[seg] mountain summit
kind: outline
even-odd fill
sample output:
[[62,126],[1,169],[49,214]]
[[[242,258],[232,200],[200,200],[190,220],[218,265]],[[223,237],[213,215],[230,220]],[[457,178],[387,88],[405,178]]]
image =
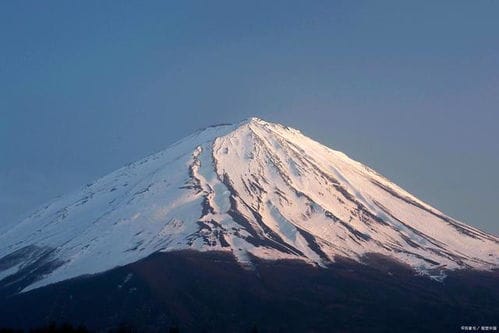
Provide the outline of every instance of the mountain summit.
[[102,272],[140,260],[154,253],[190,249],[201,251],[221,251],[230,253],[244,266],[251,267],[253,258],[272,260],[285,259],[300,259],[315,265],[324,266],[342,256],[360,262],[371,253],[387,256],[409,265],[419,272],[438,278],[448,269],[491,269],[499,266],[499,239],[449,217],[410,194],[371,169],[340,152],[327,148],[294,129],[252,118],[235,125],[218,125],[201,130],[162,151],[119,169],[73,193],[53,201],[0,236],[0,286],[8,281],[22,281],[18,291],[25,291],[78,276]]

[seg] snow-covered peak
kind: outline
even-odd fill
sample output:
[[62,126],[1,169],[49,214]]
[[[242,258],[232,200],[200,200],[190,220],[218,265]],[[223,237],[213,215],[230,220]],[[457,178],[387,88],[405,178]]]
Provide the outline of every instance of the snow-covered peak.
[[268,259],[298,259],[324,266],[341,256],[361,261],[367,253],[379,253],[408,264],[421,272],[441,273],[443,269],[469,268],[488,269],[499,266],[499,238],[454,220],[410,194],[369,168],[340,152],[327,148],[294,129],[255,118],[250,118],[238,124],[211,126],[177,142],[166,149],[122,168],[73,193],[52,202],[0,236],[0,280],[39,272],[26,286],[26,290],[85,274],[100,272],[136,261],[155,252],[188,249],[231,252],[243,265],[251,266],[253,256]]
[[268,123],[263,120],[257,117],[250,117],[248,118],[241,123],[253,123],[257,124],[259,123],[261,124]]

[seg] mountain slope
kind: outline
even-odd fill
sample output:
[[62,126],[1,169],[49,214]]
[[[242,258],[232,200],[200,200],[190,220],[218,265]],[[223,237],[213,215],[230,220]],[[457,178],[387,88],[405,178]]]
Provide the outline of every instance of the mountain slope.
[[96,332],[123,331],[123,327],[135,328],[134,332],[166,332],[168,327],[178,327],[180,332],[233,332],[249,333],[255,327],[261,332],[326,332],[395,332],[459,332],[462,325],[496,326],[499,309],[499,272],[460,270],[449,271],[443,284],[415,274],[410,268],[387,259],[370,257],[374,262],[367,265],[340,258],[325,268],[310,265],[298,260],[268,261],[253,258],[254,270],[244,269],[230,253],[213,251],[174,251],[154,254],[140,261],[95,275],[67,280],[42,288],[0,299],[0,327],[8,327],[28,330],[51,322],[81,324]]
[[223,251],[232,253],[241,264],[251,267],[253,256],[265,259],[300,259],[323,266],[341,256],[361,262],[367,253],[375,253],[391,257],[437,279],[445,276],[445,269],[469,268],[490,269],[498,266],[499,238],[456,221],[421,201],[367,167],[304,136],[297,130],[252,118],[237,125],[221,125],[200,131],[178,142],[165,150],[122,168],[71,194],[58,199],[33,214],[0,237],[0,287],[16,282],[19,291],[24,291],[82,275],[101,272],[134,262],[156,252],[190,249],[205,251]]

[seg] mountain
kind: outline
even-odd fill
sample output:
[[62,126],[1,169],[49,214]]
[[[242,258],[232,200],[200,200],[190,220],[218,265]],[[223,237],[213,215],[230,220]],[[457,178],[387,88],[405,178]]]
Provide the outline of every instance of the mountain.
[[498,266],[499,242],[498,238],[456,221],[419,200],[374,171],[338,152],[321,145],[294,129],[252,118],[239,124],[210,127],[181,140],[165,150],[122,168],[71,194],[58,199],[39,210],[0,237],[0,278],[40,270],[40,274],[22,286],[25,291],[81,275],[97,273],[134,262],[156,252],[189,249],[204,251],[216,250],[232,253],[242,265],[251,266],[251,256],[267,259],[302,259],[312,264],[323,265],[339,255],[360,261],[366,253],[384,254],[407,264],[420,271],[441,274],[444,269],[470,268],[490,269]]
[[[5,298],[4,309],[28,309],[26,304],[39,304],[41,297],[47,293],[60,295],[50,309],[60,308],[59,298],[80,293],[74,288],[100,290],[88,304],[68,317],[60,316],[60,310],[55,318],[79,318],[77,314],[102,301],[103,285],[126,285],[133,276],[142,276],[149,284],[134,289],[148,290],[153,282],[147,278],[154,271],[160,276],[167,274],[158,267],[150,268],[150,263],[165,257],[164,267],[172,267],[172,260],[189,268],[156,287],[161,290],[168,283],[185,287],[182,280],[188,276],[210,272],[215,267],[237,273],[225,278],[227,284],[246,282],[261,294],[287,295],[285,291],[271,291],[242,275],[259,276],[265,271],[269,279],[278,280],[292,267],[298,267],[295,278],[313,288],[321,283],[309,278],[318,274],[328,281],[348,279],[359,288],[375,287],[387,290],[396,284],[410,289],[394,294],[394,300],[403,300],[406,294],[418,294],[413,288],[425,295],[416,285],[434,287],[470,271],[476,284],[477,276],[486,276],[487,286],[497,277],[499,242],[497,237],[457,221],[418,199],[368,167],[303,135],[296,129],[252,118],[235,125],[219,125],[200,130],[164,150],[115,171],[73,193],[54,200],[0,236],[0,298]],[[218,281],[224,273],[216,271],[209,281],[222,288]],[[310,302],[326,302],[327,292],[310,298]],[[155,309],[144,294],[137,303]],[[189,258],[193,258],[204,271],[198,273]],[[112,326],[113,320],[94,325],[99,328]],[[376,280],[364,278],[382,273],[383,281]],[[37,323],[51,316],[41,311]],[[173,296],[165,291],[163,304]],[[295,281],[285,280],[282,285],[294,285]],[[195,311],[183,301],[182,307]],[[496,307],[498,298],[493,298],[491,302]],[[129,289],[121,297],[130,297]],[[5,312],[3,318],[15,318]],[[404,285],[411,280],[412,288]],[[192,298],[201,297],[198,291]],[[226,300],[229,309],[234,305]]]

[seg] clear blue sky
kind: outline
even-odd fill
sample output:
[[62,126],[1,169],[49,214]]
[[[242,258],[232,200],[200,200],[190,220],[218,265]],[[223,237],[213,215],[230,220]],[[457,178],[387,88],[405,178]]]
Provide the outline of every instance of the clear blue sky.
[[197,1],[86,1],[0,1],[0,227],[11,225],[35,207],[56,196],[72,190],[129,162],[161,149],[198,128],[220,122],[234,122],[253,115],[301,129],[304,133],[369,165],[419,197],[454,217],[499,235],[499,1]]

